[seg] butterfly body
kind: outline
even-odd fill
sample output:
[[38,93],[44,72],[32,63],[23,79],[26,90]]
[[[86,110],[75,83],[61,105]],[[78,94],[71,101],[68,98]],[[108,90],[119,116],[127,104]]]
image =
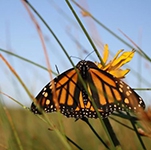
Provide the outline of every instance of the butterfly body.
[[59,105],[59,109],[61,113],[68,117],[81,118],[86,117],[93,118],[97,118],[98,116],[92,104],[93,100],[99,112],[104,119],[106,117],[116,110],[123,110],[128,109],[137,111],[140,108],[145,108],[145,105],[143,101],[136,92],[131,89],[127,84],[104,71],[99,69],[93,62],[89,61],[82,60],[76,65],[76,69],[72,68],[68,70],[61,74],[45,86],[40,93],[36,96],[37,104],[32,103],[31,110],[36,114],[41,114],[41,111],[35,106],[37,105],[47,113],[52,112],[57,110],[57,102]]

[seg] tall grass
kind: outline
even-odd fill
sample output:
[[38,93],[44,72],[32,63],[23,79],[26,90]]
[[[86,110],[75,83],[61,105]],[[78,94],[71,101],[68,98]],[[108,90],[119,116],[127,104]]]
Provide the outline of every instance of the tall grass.
[[[84,149],[88,150],[97,149],[125,149],[123,150],[132,149],[150,149],[150,111],[149,109],[141,114],[141,116],[134,116],[134,114],[126,113],[116,113],[107,119],[102,120],[100,116],[99,119],[85,119],[76,121],[72,118],[67,118],[60,114],[61,113],[44,114],[40,116],[33,115],[27,107],[22,104],[19,100],[15,100],[5,93],[4,95],[1,90],[0,117],[0,149],[13,149],[27,150],[34,149],[38,150],[45,149],[53,150],[68,149]],[[51,68],[46,48],[44,39],[39,25],[33,14],[34,13],[48,29],[63,51],[73,67],[76,67],[70,56],[59,39],[51,28],[30,3],[26,1],[22,1],[34,24],[42,44],[47,64],[47,68],[44,67],[34,62],[9,51],[9,50],[0,49],[1,53],[6,53],[10,55],[15,57],[15,59],[20,59],[20,61],[25,61],[33,65],[37,66],[48,71],[50,75],[50,78],[52,78],[52,73],[54,73]],[[103,66],[102,58],[89,34],[82,23],[72,5],[75,4],[83,11],[87,13],[93,20],[118,39],[131,48],[133,48],[132,44],[126,42],[120,37],[119,37],[112,31],[99,21],[89,12],[81,7],[79,4],[74,1],[71,5],[71,1],[66,0],[66,3],[76,19],[82,30],[84,34],[89,41],[95,52]],[[30,98],[35,101],[33,94],[29,90],[25,85],[23,81],[9,62],[1,54],[0,56],[1,59],[6,65],[15,76],[18,81],[22,86]],[[17,103],[23,108],[21,109],[16,109],[8,108],[3,103],[5,96]],[[140,49],[137,45],[136,50],[140,55],[142,57],[149,61],[151,60],[149,56]]]

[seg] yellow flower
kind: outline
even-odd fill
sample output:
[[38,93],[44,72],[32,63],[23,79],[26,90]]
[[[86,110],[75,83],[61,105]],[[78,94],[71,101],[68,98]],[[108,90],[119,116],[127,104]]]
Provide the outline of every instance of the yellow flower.
[[109,51],[107,43],[104,47],[103,57],[103,61],[105,65],[104,66],[100,63],[95,62],[97,63],[95,64],[99,67],[98,68],[103,70],[109,73],[118,78],[124,78],[126,74],[131,70],[128,69],[122,70],[120,67],[129,62],[133,58],[135,50],[124,52],[123,51],[125,50],[119,50],[113,59],[114,60],[111,60],[108,64],[107,62],[109,54]]

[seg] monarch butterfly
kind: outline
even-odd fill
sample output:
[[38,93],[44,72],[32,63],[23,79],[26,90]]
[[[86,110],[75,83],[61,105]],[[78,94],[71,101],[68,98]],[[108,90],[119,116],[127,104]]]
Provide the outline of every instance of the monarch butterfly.
[[[37,103],[44,111],[48,113],[52,112],[56,110],[54,99],[56,98],[59,104],[59,109],[61,113],[68,117],[81,118],[85,117],[92,118],[97,118],[98,116],[92,104],[92,98],[97,106],[99,112],[103,119],[109,115],[114,111],[129,109],[129,110],[138,111],[139,108],[145,108],[145,104],[140,96],[134,91],[125,83],[119,79],[114,77],[110,74],[98,68],[93,62],[89,61],[82,60],[76,65],[76,69],[72,68],[68,70],[61,74],[46,85],[42,90],[36,97]],[[31,111],[37,114],[41,114],[41,112],[36,106],[33,101],[31,107]],[[84,87],[78,73],[79,73],[87,88]]]

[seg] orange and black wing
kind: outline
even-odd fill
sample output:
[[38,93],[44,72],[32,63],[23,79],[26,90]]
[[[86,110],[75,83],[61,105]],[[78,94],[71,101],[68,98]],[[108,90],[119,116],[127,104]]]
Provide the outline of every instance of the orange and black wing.
[[[45,86],[42,90],[37,96],[36,98],[37,102],[37,105],[39,105],[41,109],[48,113],[51,112],[56,111],[56,107],[55,100],[55,98],[58,104],[59,102],[59,108],[62,114],[63,114],[69,118],[70,112],[75,111],[76,108],[78,107],[80,94],[81,91],[80,86],[77,85],[78,76],[75,70],[73,69],[71,69],[67,71],[60,75],[52,81]],[[41,112],[39,111],[34,103],[32,103],[31,108],[32,111],[37,114],[37,113],[40,114]]]
[[[104,71],[99,69],[93,62],[89,61],[81,61],[76,65],[77,71],[73,68],[63,73],[56,78],[44,87],[42,91],[36,96],[37,104],[32,103],[31,110],[35,113],[41,113],[36,106],[37,105],[46,112],[51,112],[56,111],[56,101],[59,105],[59,109],[61,113],[68,117],[81,118],[85,117],[94,118],[98,117],[94,108],[92,104],[92,100],[94,101],[103,119],[116,110],[123,110],[127,108],[133,110],[137,110],[138,108],[145,107],[145,105],[143,101],[130,87],[120,80],[114,77],[108,73]],[[78,73],[80,74],[81,78],[79,77]],[[83,82],[85,85],[84,87]],[[82,77],[82,82],[81,80]]]
[[[135,111],[139,111],[139,109],[145,108],[145,104],[141,97],[132,89],[125,83],[121,80],[114,77],[108,73],[104,71],[97,68],[91,67],[88,72],[89,72],[89,88],[88,88],[99,110],[103,110],[104,114],[102,115],[107,116],[113,111],[124,110],[130,109],[129,110]],[[88,62],[91,63],[93,62]]]

